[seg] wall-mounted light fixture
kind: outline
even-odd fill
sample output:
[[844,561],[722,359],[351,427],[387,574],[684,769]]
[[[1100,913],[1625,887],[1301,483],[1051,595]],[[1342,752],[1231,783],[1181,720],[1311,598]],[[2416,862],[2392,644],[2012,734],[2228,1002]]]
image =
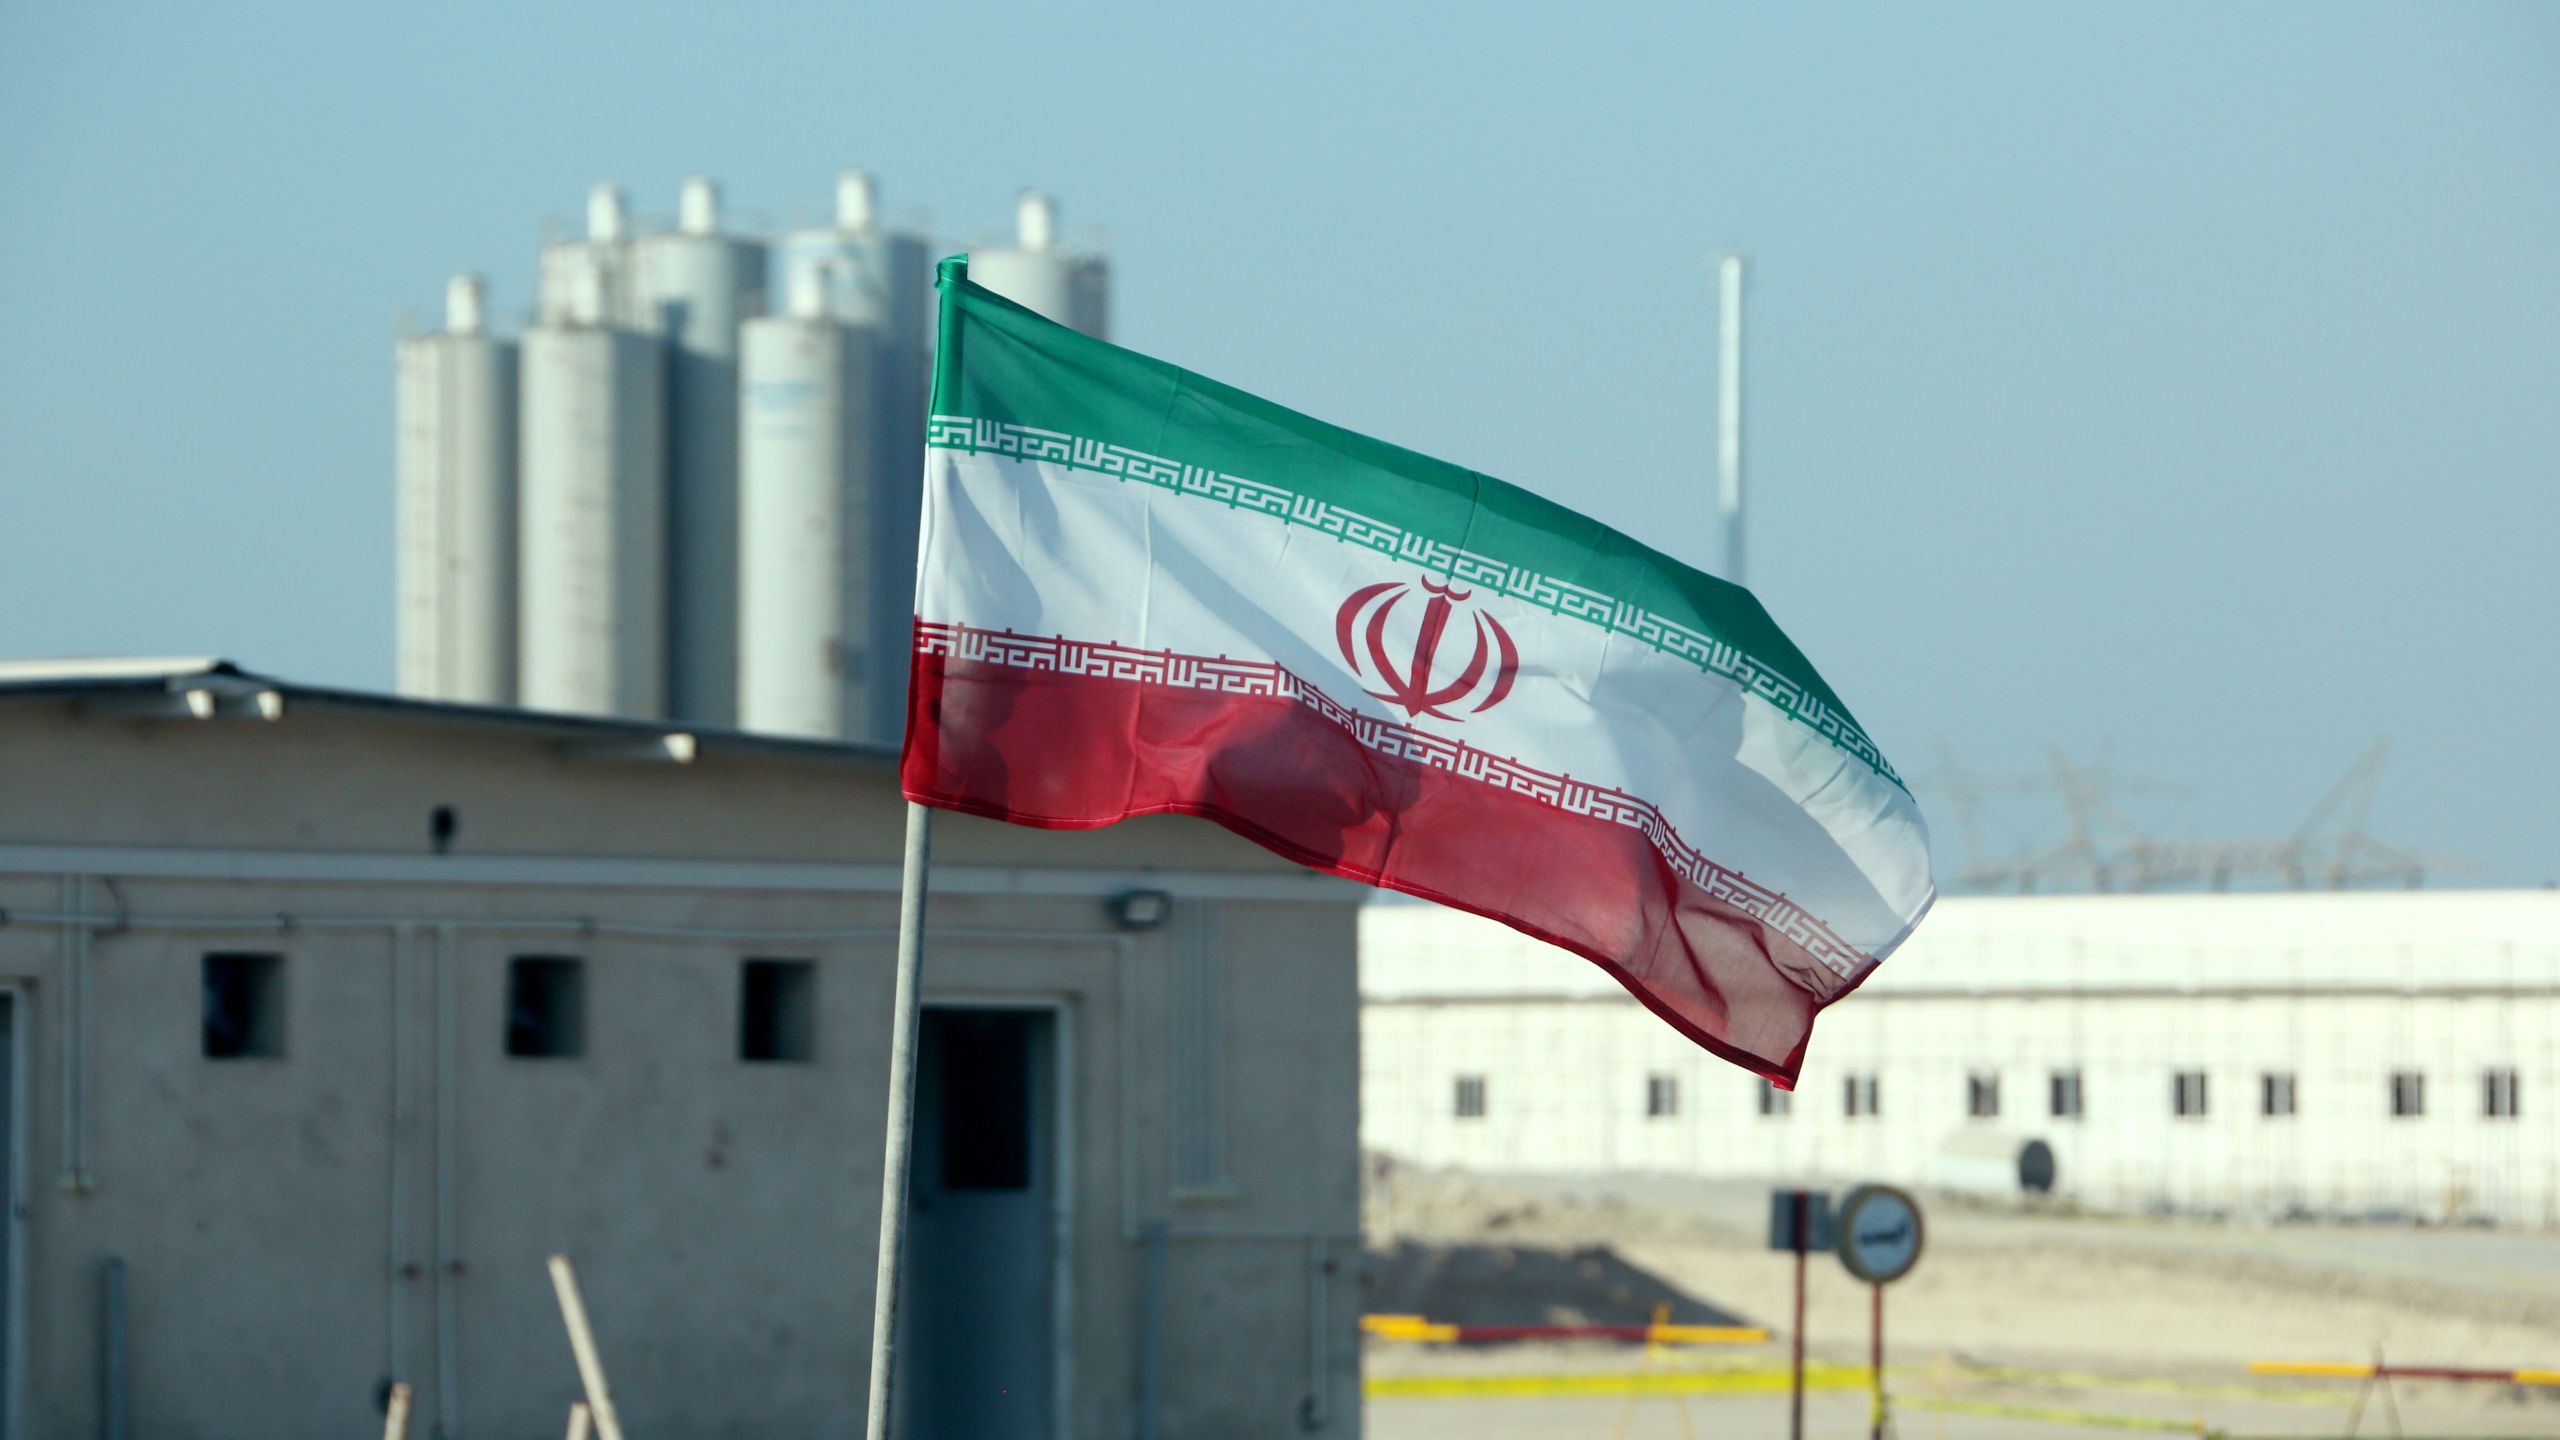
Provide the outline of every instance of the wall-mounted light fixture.
[[1162,926],[1170,916],[1173,900],[1168,892],[1152,889],[1132,889],[1113,896],[1108,904],[1116,925],[1125,930],[1149,930]]

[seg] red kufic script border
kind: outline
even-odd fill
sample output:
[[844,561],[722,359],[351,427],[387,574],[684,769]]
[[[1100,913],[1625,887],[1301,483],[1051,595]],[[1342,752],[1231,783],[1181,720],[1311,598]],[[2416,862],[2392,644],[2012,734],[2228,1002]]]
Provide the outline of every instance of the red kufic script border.
[[1225,691],[968,659],[926,639],[920,623],[901,782],[908,799],[1019,824],[1056,829],[1099,828],[1139,814],[1180,813],[1206,818],[1301,865],[1480,914],[1591,960],[1671,1026],[1714,1054],[1792,1088],[1817,1011],[1851,986],[1790,936],[1685,878],[1640,830],[1365,744],[1350,730],[1291,695]]

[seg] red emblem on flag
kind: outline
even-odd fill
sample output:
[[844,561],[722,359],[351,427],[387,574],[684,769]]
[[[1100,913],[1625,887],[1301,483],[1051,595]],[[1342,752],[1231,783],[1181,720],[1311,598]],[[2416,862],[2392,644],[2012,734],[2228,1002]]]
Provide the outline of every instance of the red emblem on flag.
[[[1469,602],[1473,592],[1423,579],[1418,583],[1429,598],[1421,610],[1408,655],[1400,668],[1390,649],[1389,622],[1398,605],[1412,590],[1407,581],[1380,582],[1358,589],[1343,602],[1336,615],[1337,642],[1343,658],[1371,695],[1405,709],[1412,718],[1431,717],[1455,722],[1499,704],[1511,691],[1519,665],[1516,647],[1499,620]],[[1465,646],[1465,659],[1450,670],[1460,644]],[[1454,714],[1444,707],[1466,705],[1465,714]]]

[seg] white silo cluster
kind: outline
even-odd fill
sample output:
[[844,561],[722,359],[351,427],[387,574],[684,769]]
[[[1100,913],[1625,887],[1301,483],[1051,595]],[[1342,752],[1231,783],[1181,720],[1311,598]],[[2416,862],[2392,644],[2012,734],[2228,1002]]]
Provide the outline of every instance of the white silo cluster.
[[[518,345],[490,334],[480,280],[455,280],[444,332],[402,341],[398,352],[398,683],[403,694],[851,740],[895,741],[902,726],[932,333],[932,241],[879,223],[873,178],[853,171],[839,177],[833,225],[791,232],[777,243],[723,229],[718,186],[703,176],[685,181],[674,228],[642,232],[618,186],[590,191],[585,237],[543,247],[534,317]],[[971,278],[1088,334],[1107,332],[1107,266],[1059,245],[1056,204],[1036,191],[1020,199],[1016,247],[973,254]],[[768,277],[778,251],[781,295],[770,308]]]
[[1108,262],[1068,250],[1059,245],[1059,212],[1055,199],[1039,191],[1025,191],[1017,201],[1017,243],[1016,247],[971,252],[969,278],[1052,320],[1100,338],[1108,339]]
[[667,714],[667,409],[666,356],[654,338],[610,322],[595,306],[596,292],[582,287],[576,303],[524,333],[519,497],[519,703],[534,708],[658,719]]
[[444,331],[400,342],[396,355],[396,454],[399,542],[396,567],[397,686],[403,693],[490,704],[513,702],[517,683],[518,346],[487,333],[484,286],[478,277],[464,276],[450,282]]

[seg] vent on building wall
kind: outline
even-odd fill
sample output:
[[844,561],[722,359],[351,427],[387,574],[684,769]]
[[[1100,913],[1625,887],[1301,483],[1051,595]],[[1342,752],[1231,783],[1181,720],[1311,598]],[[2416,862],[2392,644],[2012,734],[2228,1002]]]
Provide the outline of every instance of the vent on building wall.
[[742,1061],[809,1063],[815,1058],[815,963],[805,960],[749,959],[741,966],[738,1053]]
[[583,1054],[585,1034],[584,962],[571,957],[519,956],[510,961],[506,1013],[506,1054],[519,1058],[573,1058]]
[[269,953],[215,952],[202,956],[202,1054],[209,1059],[280,1058],[284,1052],[284,996],[283,957]]

